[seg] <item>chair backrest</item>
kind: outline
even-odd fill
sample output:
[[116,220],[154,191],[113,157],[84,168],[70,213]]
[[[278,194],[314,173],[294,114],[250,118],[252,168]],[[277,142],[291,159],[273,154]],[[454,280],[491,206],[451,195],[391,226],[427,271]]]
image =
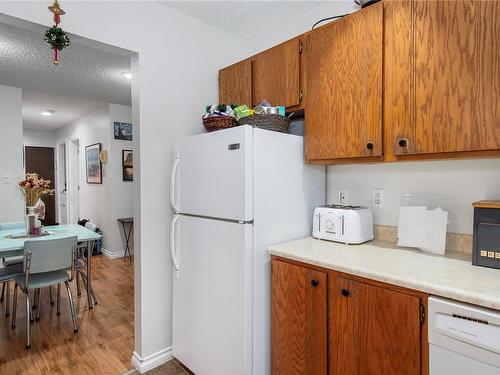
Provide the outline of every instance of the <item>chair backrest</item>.
[[17,229],[21,229],[25,228],[26,225],[25,222],[11,222],[9,223],[0,223],[0,230],[8,230]]
[[91,222],[88,222],[85,224],[85,228],[95,232],[97,228],[97,225]]
[[[77,236],[63,238],[50,240],[29,240],[24,242],[25,265],[24,269],[31,274],[47,272],[59,270],[66,270],[72,268],[73,264],[74,253],[77,241]],[[26,263],[29,258],[29,264]],[[29,265],[29,271],[27,269]]]

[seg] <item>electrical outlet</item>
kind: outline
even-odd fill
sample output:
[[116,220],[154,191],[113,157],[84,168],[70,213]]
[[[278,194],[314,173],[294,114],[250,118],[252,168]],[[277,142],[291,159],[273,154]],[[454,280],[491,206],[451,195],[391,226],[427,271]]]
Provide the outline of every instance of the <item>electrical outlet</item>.
[[340,190],[338,194],[338,204],[341,205],[347,205],[348,203],[348,190],[344,189],[342,190]]
[[384,206],[384,188],[373,188],[372,191],[372,207],[377,208],[383,208]]
[[3,183],[6,184],[11,184],[12,182],[12,176],[9,174],[4,174],[3,177]]

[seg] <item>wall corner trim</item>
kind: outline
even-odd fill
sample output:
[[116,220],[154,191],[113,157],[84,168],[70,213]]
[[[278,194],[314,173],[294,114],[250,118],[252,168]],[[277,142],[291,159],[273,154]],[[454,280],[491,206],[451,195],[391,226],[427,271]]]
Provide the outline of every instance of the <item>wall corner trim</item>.
[[[125,251],[123,250],[124,251],[113,252],[108,250],[104,248],[101,248],[101,251],[103,254],[105,256],[112,259],[123,258],[125,257]],[[134,253],[132,250],[131,252],[132,256]]]
[[136,352],[134,350],[132,357],[131,362],[134,367],[138,372],[142,374],[155,368],[167,362],[173,358],[172,353],[172,348],[171,346],[143,358]]

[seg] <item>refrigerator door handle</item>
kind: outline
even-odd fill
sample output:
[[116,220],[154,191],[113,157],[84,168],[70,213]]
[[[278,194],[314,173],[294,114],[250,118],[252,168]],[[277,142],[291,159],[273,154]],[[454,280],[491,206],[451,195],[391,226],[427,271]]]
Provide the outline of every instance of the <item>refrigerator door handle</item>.
[[175,199],[175,195],[176,175],[177,169],[179,162],[179,157],[177,156],[176,155],[173,165],[171,173],[170,186],[170,200],[172,209],[174,213],[175,213],[179,212],[177,206],[176,208]]
[[171,222],[170,243],[170,248],[171,258],[175,271],[175,275],[176,281],[179,277],[179,268],[180,270],[179,264],[177,260],[175,245],[175,232],[176,224],[180,217],[179,215],[175,214],[174,215]]

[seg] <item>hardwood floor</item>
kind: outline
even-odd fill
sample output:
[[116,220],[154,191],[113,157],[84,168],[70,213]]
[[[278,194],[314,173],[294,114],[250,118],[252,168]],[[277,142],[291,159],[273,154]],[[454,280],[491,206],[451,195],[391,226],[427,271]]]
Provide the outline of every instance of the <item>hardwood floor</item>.
[[[0,318],[0,374],[87,374],[112,375],[121,374],[131,369],[131,356],[134,348],[133,331],[133,264],[127,259],[110,259],[103,256],[93,257],[93,285],[99,304],[92,310],[88,310],[85,289],[82,284],[82,296],[76,297],[76,284],[73,280],[72,289],[78,318],[79,332],[73,335],[70,312],[67,297],[62,292],[61,309],[61,316],[56,316],[56,306],[50,306],[47,289],[42,297],[41,321],[32,323],[32,346],[30,350],[25,350],[24,345],[25,323],[24,324],[25,310],[20,293],[18,299],[16,327],[13,331],[10,327],[10,320],[5,319],[3,312]],[[1,304],[2,313],[5,307]]]

